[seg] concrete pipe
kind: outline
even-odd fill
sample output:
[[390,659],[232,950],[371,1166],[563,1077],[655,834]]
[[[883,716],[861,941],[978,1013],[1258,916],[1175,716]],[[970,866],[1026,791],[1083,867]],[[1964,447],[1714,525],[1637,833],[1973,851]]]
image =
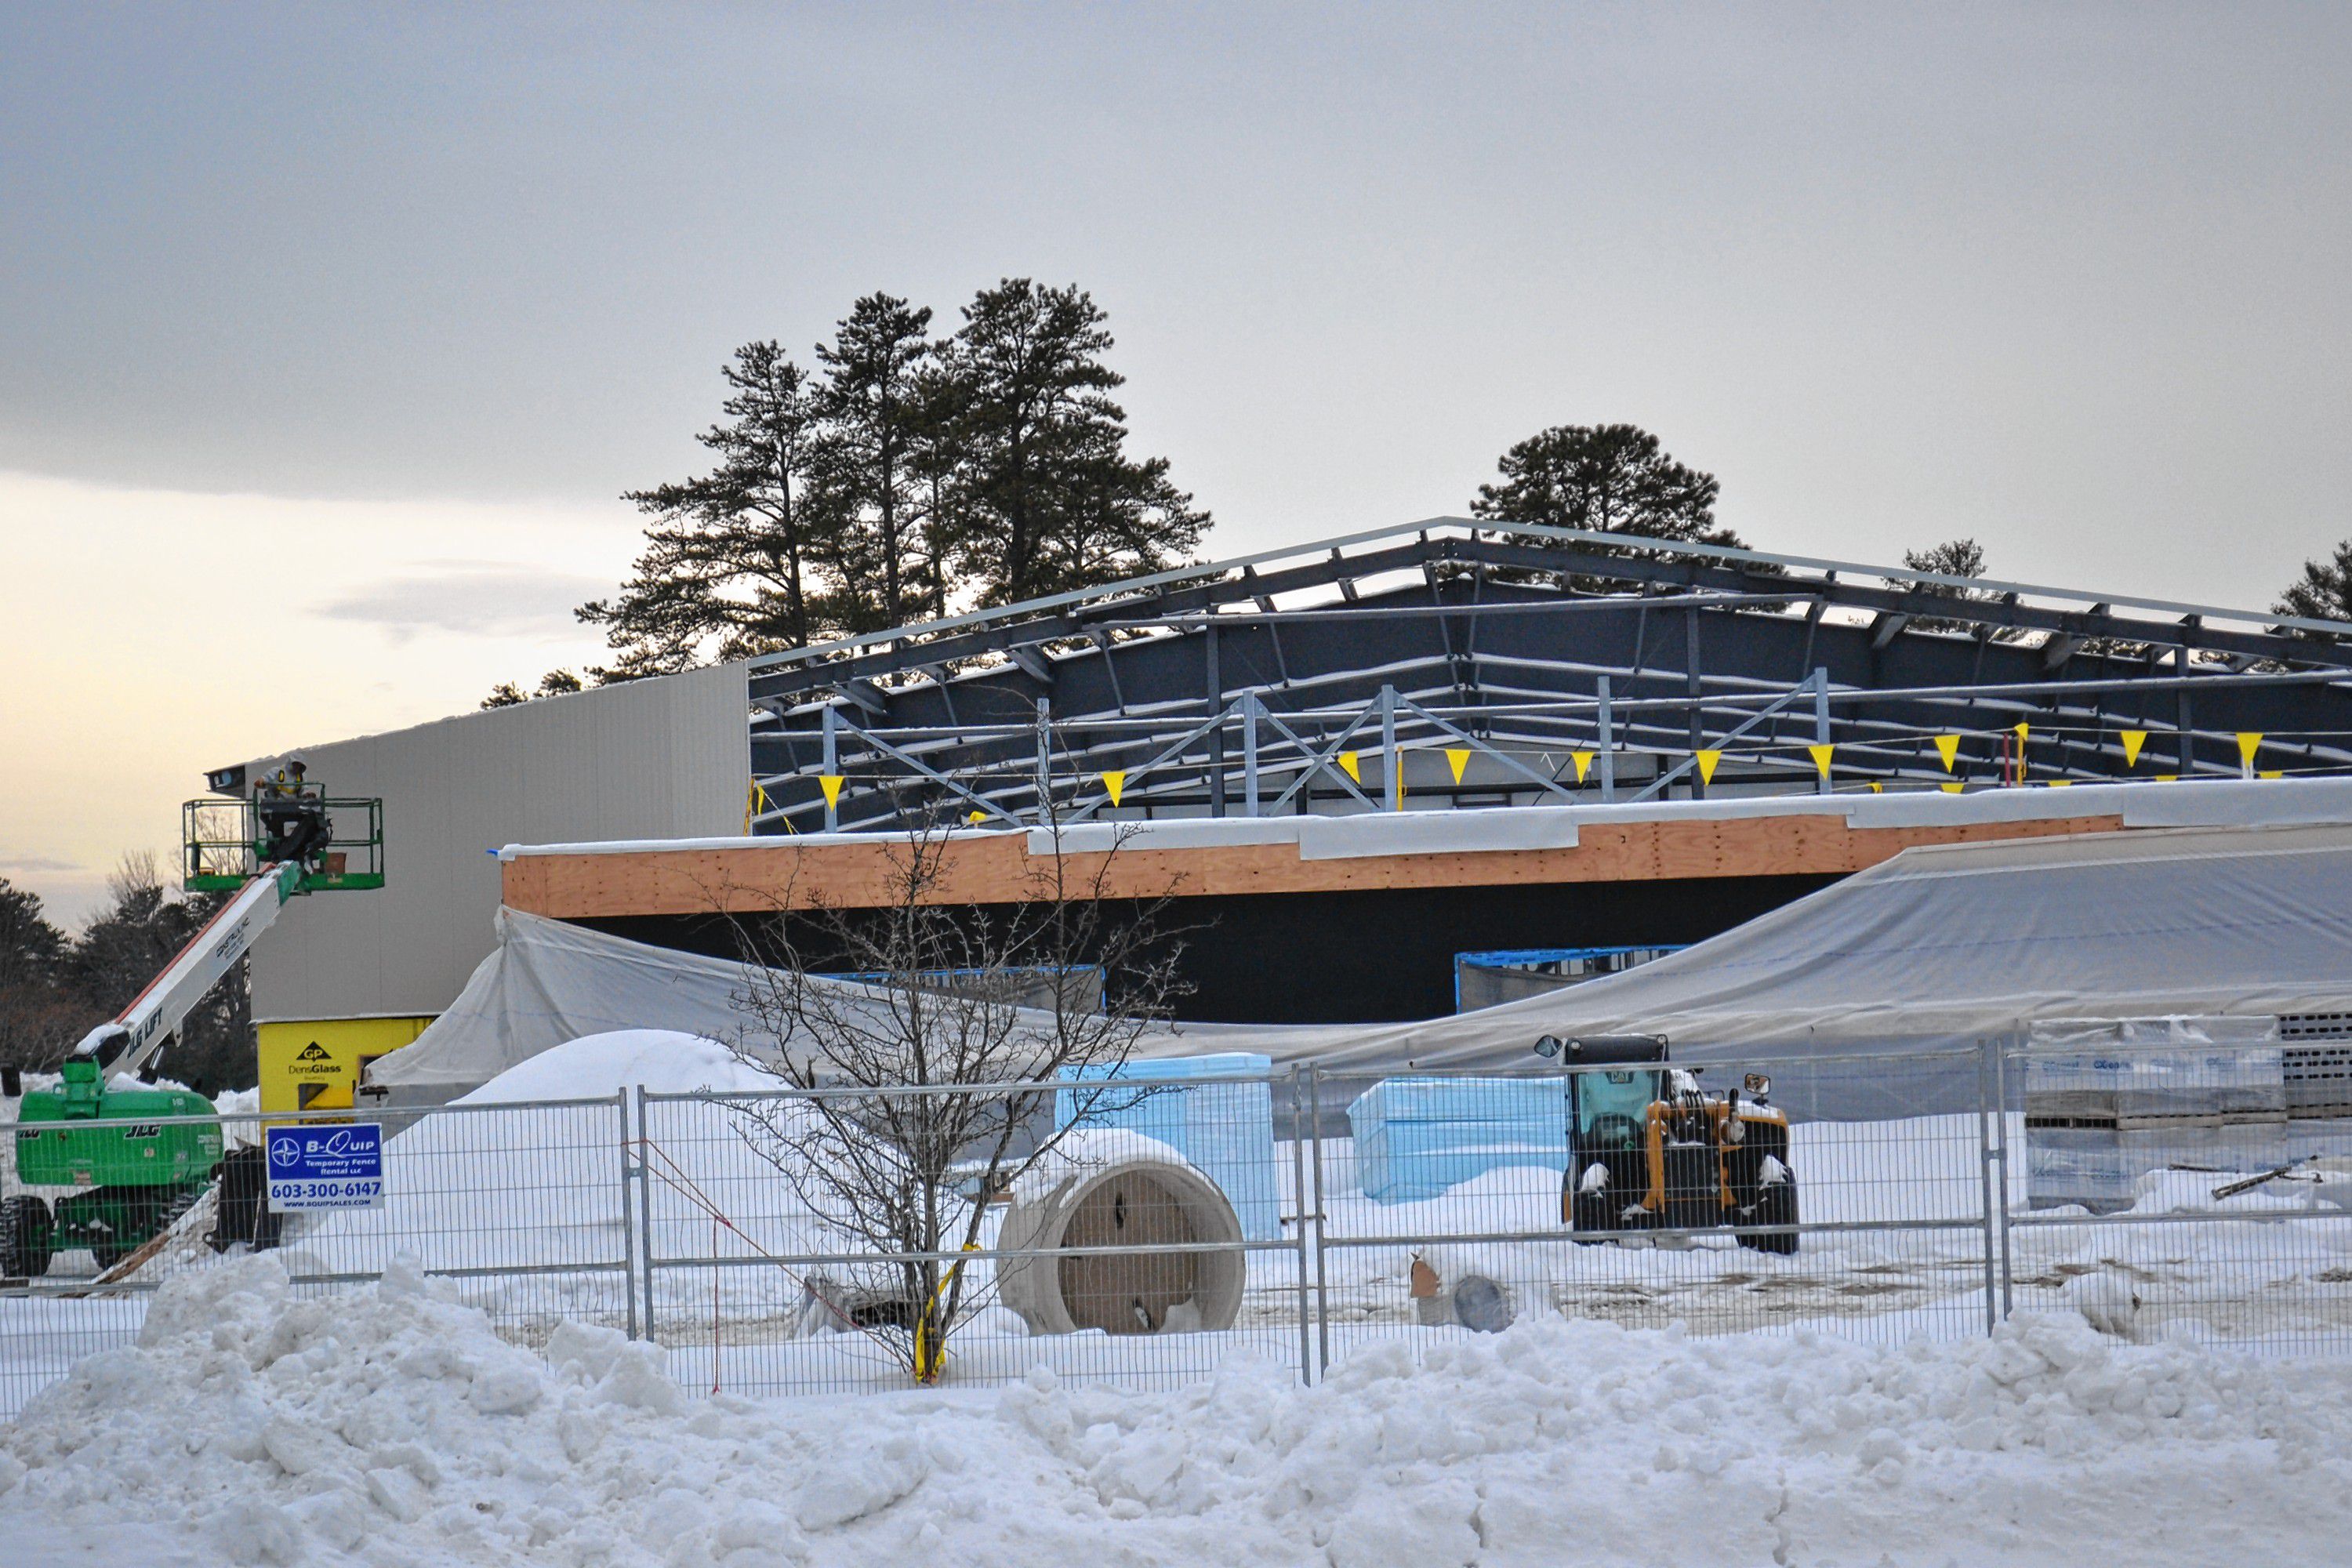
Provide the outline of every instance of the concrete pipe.
[[[1049,1181],[1024,1181],[1003,1221],[997,1246],[1003,1250],[1132,1247],[1139,1250],[1076,1257],[1007,1259],[998,1265],[998,1300],[1021,1316],[1034,1335],[1097,1331],[1113,1335],[1230,1329],[1237,1318],[1246,1279],[1246,1255],[1236,1211],[1214,1182],[1171,1151],[1168,1160],[1132,1155],[1096,1163],[1076,1160]],[[1153,1251],[1148,1248],[1210,1243],[1219,1250]]]

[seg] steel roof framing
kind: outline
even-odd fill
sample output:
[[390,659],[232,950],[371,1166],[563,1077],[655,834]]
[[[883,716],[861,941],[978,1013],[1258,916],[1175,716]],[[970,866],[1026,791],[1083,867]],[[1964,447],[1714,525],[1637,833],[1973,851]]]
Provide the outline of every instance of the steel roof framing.
[[[2182,772],[2236,766],[2231,732],[2260,729],[2312,768],[2352,767],[2352,626],[2155,599],[1968,579],[1798,556],[1440,518],[751,660],[753,769],[773,803],[763,828],[814,820],[820,711],[828,706],[878,742],[850,763],[838,816],[845,826],[887,826],[898,808],[889,777],[1003,775],[978,792],[1009,810],[1034,799],[1037,711],[1045,704],[1056,769],[1097,774],[1202,730],[1178,755],[1192,778],[1158,777],[1133,798],[1222,807],[1234,761],[1216,713],[1246,692],[1298,735],[1257,735],[1260,770],[1297,771],[1324,739],[1307,729],[1379,701],[1383,688],[1489,743],[1541,748],[1595,742],[1599,683],[1611,683],[1617,745],[1683,755],[1826,669],[1828,732],[1857,776],[1918,777],[1927,732],[2028,721],[2039,764],[2067,776],[2110,776],[2121,763],[2116,731],[2144,727]],[[1789,727],[1813,728],[1792,710],[1759,730],[1778,746]],[[1428,726],[1400,713],[1400,745],[1429,742]],[[1978,736],[1963,751],[1981,762],[1991,745]],[[1933,587],[1990,595],[1957,600]]]

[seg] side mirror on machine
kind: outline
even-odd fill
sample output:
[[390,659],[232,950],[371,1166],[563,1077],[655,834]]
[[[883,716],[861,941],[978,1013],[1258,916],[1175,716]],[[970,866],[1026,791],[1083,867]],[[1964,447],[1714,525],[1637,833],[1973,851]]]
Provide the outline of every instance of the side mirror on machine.
[[1744,1086],[1747,1092],[1759,1100],[1769,1096],[1772,1081],[1768,1074],[1750,1072],[1745,1076]]
[[1545,1058],[1558,1058],[1562,1049],[1562,1043],[1558,1037],[1547,1034],[1538,1037],[1532,1048],[1535,1054]]

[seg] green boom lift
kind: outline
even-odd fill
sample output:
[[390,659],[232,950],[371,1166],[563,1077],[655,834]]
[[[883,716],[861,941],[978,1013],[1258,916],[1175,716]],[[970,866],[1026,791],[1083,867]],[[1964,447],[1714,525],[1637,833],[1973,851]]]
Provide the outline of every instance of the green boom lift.
[[17,1186],[70,1189],[53,1202],[23,1190],[0,1201],[0,1278],[26,1279],[45,1275],[56,1252],[88,1247],[103,1275],[172,1226],[206,1191],[224,1155],[220,1123],[209,1100],[190,1091],[154,1087],[161,1055],[195,1005],[235,968],[290,899],[315,891],[383,887],[382,800],[329,799],[293,763],[246,791],[243,768],[211,774],[213,786],[234,798],[192,801],[184,807],[184,886],[190,890],[233,892],[228,901],[115,1019],[90,1031],[63,1065],[58,1088],[23,1094],[14,1133]]

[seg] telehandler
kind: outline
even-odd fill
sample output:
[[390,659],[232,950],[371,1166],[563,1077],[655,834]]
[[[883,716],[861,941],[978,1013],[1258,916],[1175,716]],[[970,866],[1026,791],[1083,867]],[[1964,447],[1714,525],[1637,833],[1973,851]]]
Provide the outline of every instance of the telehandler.
[[1768,1102],[1769,1078],[1748,1073],[1742,1087],[1719,1097],[1699,1089],[1699,1068],[1674,1068],[1664,1036],[1595,1036],[1563,1039],[1548,1034],[1535,1042],[1535,1053],[1567,1068],[1568,1159],[1563,1180],[1562,1219],[1582,1245],[1600,1245],[1625,1234],[1735,1227],[1739,1245],[1780,1256],[1798,1251],[1798,1198],[1786,1114]]

